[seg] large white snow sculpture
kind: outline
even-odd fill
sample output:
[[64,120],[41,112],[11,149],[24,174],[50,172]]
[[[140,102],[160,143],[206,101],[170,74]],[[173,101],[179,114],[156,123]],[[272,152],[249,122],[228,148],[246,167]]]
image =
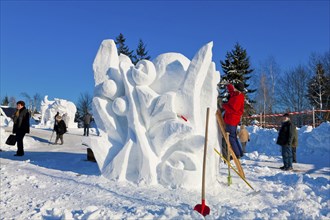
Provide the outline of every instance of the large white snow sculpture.
[[41,103],[41,120],[39,126],[42,127],[53,128],[55,120],[54,121],[54,117],[58,111],[63,118],[68,128],[77,128],[77,123],[74,122],[75,114],[77,110],[75,104],[72,102],[62,99],[54,98],[54,101],[50,101],[48,100],[48,96],[46,95]]
[[[213,147],[218,147],[218,133],[215,116],[217,105],[217,85],[220,75],[212,61],[212,41],[202,47],[191,61],[181,54],[175,53],[168,53],[160,55],[152,61],[142,60],[134,66],[126,55],[117,56],[117,49],[113,40],[104,40],[99,49],[93,64],[95,83],[95,91],[93,101],[93,112],[97,126],[100,130],[101,138],[91,138],[89,144],[92,148],[102,174],[107,178],[122,181],[128,181],[139,184],[161,184],[168,187],[201,188],[201,182],[205,128],[206,108],[211,107],[209,127],[207,166],[207,183],[214,183],[217,173],[219,160],[213,151]],[[183,120],[180,115],[188,120]]]

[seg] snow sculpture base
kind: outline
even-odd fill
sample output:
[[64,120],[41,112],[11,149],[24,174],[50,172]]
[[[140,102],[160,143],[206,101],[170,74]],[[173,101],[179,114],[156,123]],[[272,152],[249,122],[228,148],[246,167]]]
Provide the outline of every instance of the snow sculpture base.
[[104,40],[99,49],[93,64],[95,84],[95,89],[93,101],[93,114],[102,137],[91,140],[89,144],[92,148],[102,174],[107,178],[122,181],[128,181],[138,184],[161,184],[165,186],[174,188],[179,187],[200,189],[201,185],[204,142],[205,120],[206,109],[210,106],[210,115],[206,181],[209,185],[214,182],[218,173],[219,160],[211,148],[220,146],[218,142],[218,133],[215,116],[217,108],[217,85],[220,75],[212,61],[212,42],[208,43],[199,50],[191,61],[179,53],[168,53],[158,56],[154,61],[142,60],[134,66],[126,55],[117,56],[117,49],[113,40]]

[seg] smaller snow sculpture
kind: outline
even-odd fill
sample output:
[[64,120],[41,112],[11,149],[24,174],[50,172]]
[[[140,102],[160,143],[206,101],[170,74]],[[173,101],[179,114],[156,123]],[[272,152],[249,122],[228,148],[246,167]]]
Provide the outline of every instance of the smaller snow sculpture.
[[54,117],[58,111],[60,115],[65,117],[63,117],[68,128],[77,128],[77,123],[74,122],[75,114],[77,110],[75,104],[72,102],[62,99],[55,98],[53,102],[48,100],[47,94],[41,104],[41,121],[39,125],[40,127],[53,128],[54,124]]

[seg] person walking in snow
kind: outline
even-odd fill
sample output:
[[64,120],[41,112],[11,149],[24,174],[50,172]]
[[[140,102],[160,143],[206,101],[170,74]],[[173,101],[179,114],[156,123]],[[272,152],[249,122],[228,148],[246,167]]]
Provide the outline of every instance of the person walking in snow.
[[57,143],[60,138],[61,142],[61,145],[63,145],[64,141],[63,142],[63,137],[64,133],[68,132],[67,131],[66,125],[64,121],[63,121],[61,116],[59,114],[56,118],[56,122],[54,128],[54,129],[56,133],[56,139],[54,144],[58,144]]
[[53,130],[55,130],[55,126],[57,125],[56,117],[61,115],[60,114],[58,111],[54,117],[54,125]]
[[234,84],[229,83],[227,86],[227,89],[229,93],[229,98],[228,102],[223,104],[222,107],[225,111],[224,116],[224,121],[226,125],[226,132],[229,132],[229,140],[233,150],[237,158],[241,158],[244,154],[238,141],[237,136],[237,126],[239,123],[241,119],[241,117],[244,111],[244,101],[245,97],[243,93],[245,89],[243,83],[239,81],[235,81]]
[[13,133],[16,134],[17,150],[16,154],[13,156],[23,156],[24,154],[24,146],[23,141],[25,134],[30,132],[30,115],[29,111],[25,108],[25,102],[23,101],[18,101],[17,104],[17,109],[13,116],[12,117],[14,123],[13,128]]
[[296,126],[292,125],[293,133],[292,149],[293,161],[293,163],[297,163],[297,158],[296,153],[298,145],[298,132]]
[[280,167],[280,169],[285,170],[291,170],[293,169],[292,164],[293,159],[292,150],[292,145],[294,134],[292,127],[294,126],[291,122],[290,118],[288,113],[286,113],[282,116],[283,118],[281,128],[280,128],[278,136],[277,141],[276,143],[281,146],[283,162],[284,166]]
[[243,152],[244,153],[246,153],[246,145],[249,140],[250,142],[250,137],[248,132],[245,126],[246,125],[241,125],[240,128],[240,130],[238,134],[239,140],[240,140]]
[[84,126],[84,136],[87,135],[85,136],[89,136],[89,132],[90,124],[92,120],[92,115],[87,111],[83,118]]

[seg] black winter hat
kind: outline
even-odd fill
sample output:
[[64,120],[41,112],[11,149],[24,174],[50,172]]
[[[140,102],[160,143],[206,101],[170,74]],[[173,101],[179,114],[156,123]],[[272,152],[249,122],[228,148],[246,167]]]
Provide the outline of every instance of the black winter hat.
[[242,92],[246,91],[245,90],[245,88],[244,83],[240,82],[241,81],[237,81],[234,83],[234,87],[238,90]]

